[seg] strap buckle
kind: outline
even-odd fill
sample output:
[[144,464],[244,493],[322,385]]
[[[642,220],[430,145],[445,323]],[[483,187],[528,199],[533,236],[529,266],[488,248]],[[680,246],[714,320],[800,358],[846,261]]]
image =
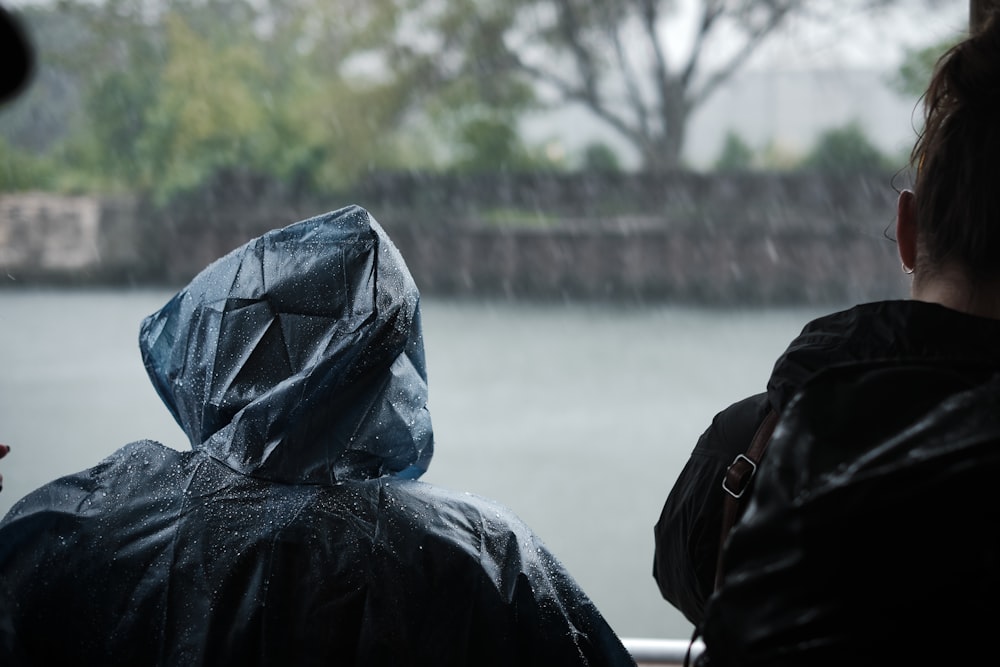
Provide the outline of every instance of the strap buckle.
[[743,453],[737,455],[733,462],[727,469],[722,482],[722,487],[725,492],[737,500],[744,494],[757,470],[757,464]]

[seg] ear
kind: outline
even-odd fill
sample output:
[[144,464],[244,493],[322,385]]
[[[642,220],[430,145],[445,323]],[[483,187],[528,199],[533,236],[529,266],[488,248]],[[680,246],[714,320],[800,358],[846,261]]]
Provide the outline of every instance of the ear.
[[903,190],[899,195],[897,203],[896,237],[899,255],[905,270],[910,271],[915,267],[917,255],[917,235],[916,206],[914,193],[910,190]]

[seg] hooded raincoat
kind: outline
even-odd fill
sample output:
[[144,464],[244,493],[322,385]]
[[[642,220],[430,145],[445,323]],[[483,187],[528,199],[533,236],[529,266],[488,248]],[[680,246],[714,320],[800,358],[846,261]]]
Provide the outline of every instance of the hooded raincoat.
[[0,582],[6,592],[13,642],[0,648],[31,664],[172,665],[621,665],[633,662],[603,618],[565,570],[528,527],[496,502],[415,481],[429,464],[432,448],[418,293],[398,251],[366,210],[351,206],[271,232],[217,260],[140,327],[142,359],[159,394],[190,439],[192,451],[180,452],[151,441],[131,443],[90,469],[55,481],[21,499],[0,525]]

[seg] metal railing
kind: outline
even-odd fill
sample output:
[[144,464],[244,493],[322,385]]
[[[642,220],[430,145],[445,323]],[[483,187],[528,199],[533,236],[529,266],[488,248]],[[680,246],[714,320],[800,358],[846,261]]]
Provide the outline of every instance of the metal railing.
[[704,649],[703,643],[699,640],[692,644],[689,640],[675,639],[622,638],[622,642],[638,665],[673,665],[680,666],[684,664],[690,649],[690,663],[691,665]]

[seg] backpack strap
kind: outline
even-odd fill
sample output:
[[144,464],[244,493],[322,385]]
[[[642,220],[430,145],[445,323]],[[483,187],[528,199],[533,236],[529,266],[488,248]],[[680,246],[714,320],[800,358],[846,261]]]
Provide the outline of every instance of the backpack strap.
[[746,452],[738,455],[727,469],[723,479],[722,486],[724,492],[722,522],[715,581],[715,589],[719,588],[722,578],[722,565],[723,547],[730,531],[740,516],[743,503],[743,497],[750,484],[770,440],[778,420],[778,413],[770,409],[757,429]]

